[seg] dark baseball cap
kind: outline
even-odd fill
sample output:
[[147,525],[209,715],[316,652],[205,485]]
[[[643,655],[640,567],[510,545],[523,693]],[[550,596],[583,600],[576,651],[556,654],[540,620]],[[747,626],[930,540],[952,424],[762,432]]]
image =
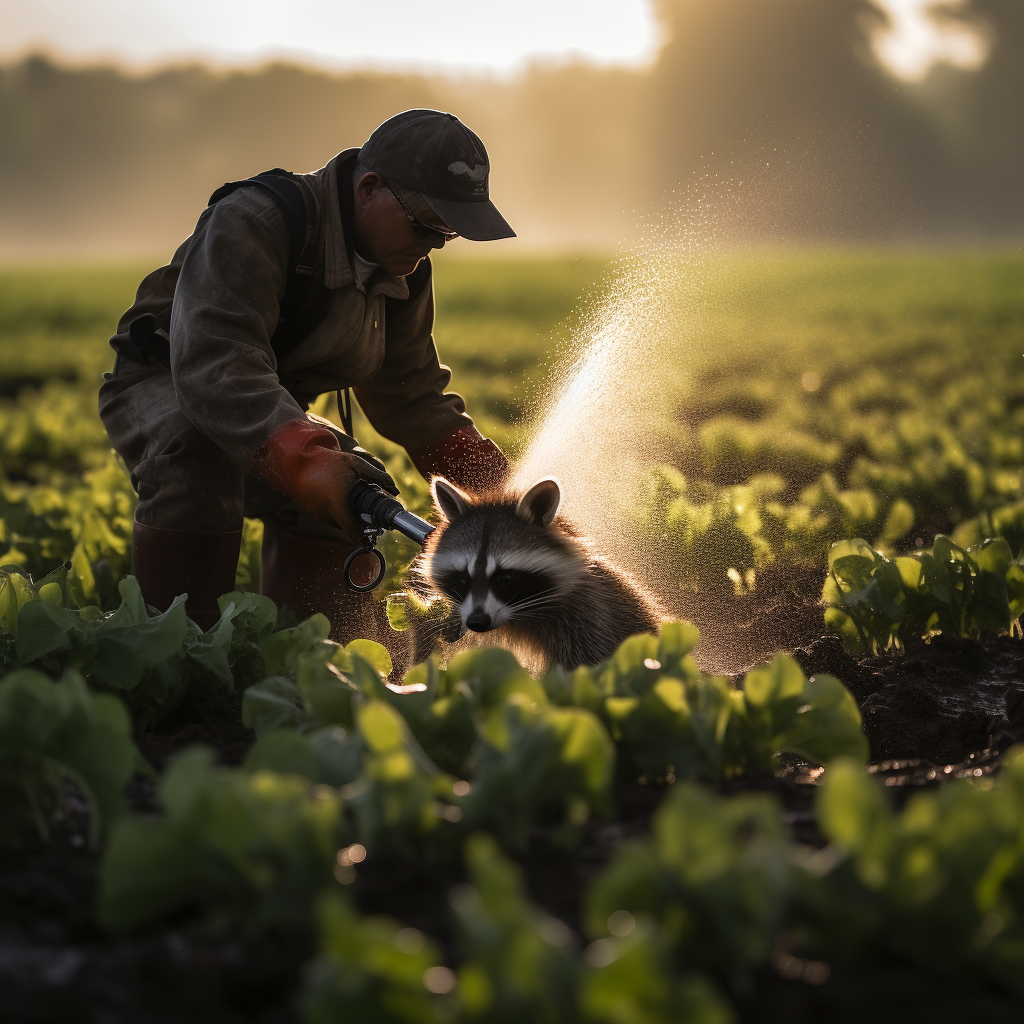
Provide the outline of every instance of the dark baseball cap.
[[391,117],[378,127],[360,150],[359,164],[404,188],[420,193],[435,213],[459,235],[471,240],[490,240],[516,236],[514,231],[489,199],[489,163],[485,147],[479,138],[453,114],[430,109],[410,109]]

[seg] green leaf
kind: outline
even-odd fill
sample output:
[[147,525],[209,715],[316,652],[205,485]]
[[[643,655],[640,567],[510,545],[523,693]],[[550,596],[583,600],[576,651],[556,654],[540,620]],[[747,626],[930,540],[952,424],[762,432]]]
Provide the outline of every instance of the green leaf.
[[400,715],[387,704],[375,701],[364,703],[359,709],[357,717],[359,731],[370,748],[377,753],[388,753],[403,747],[404,735],[403,721]]
[[96,647],[95,655],[87,669],[89,676],[100,685],[114,690],[129,691],[139,686],[148,671],[162,665],[181,650],[188,626],[183,595],[177,598],[165,612],[149,619],[134,579],[130,577],[120,584],[124,600],[119,609],[96,626],[94,636]]
[[819,826],[825,835],[855,855],[859,874],[865,885],[873,889],[880,888],[889,879],[890,869],[889,859],[895,841],[892,814],[881,787],[865,773],[862,765],[849,758],[839,758],[827,765],[824,782],[817,792],[816,810]]
[[547,704],[547,696],[542,685],[528,674],[509,651],[498,648],[485,648],[466,651],[453,658],[445,672],[448,685],[458,682],[465,682],[479,702],[481,708],[485,711],[497,706],[512,693],[522,693],[536,703]]
[[10,673],[0,680],[0,835],[13,834],[32,824],[45,836],[49,818],[63,803],[62,780],[71,778],[82,791],[89,802],[94,843],[125,810],[124,787],[134,773],[139,756],[131,739],[131,724],[122,702],[111,696],[91,693],[77,673],[69,672],[57,683],[35,670],[25,669]]
[[661,666],[661,671],[666,674],[678,676],[688,674],[687,658],[700,641],[700,630],[688,622],[680,621],[662,622],[656,657]]
[[981,570],[974,580],[973,591],[968,611],[967,629],[971,633],[1003,634],[1009,631],[1012,616],[1005,574]]
[[187,829],[174,822],[129,819],[121,822],[115,830],[101,863],[97,902],[97,919],[101,927],[113,931],[130,931],[161,917],[187,900],[197,887],[200,873],[199,852]]
[[18,618],[18,632],[16,646],[17,657],[21,663],[27,665],[53,655],[60,655],[76,650],[86,642],[90,631],[75,612],[57,605],[39,601],[33,601],[24,605]]
[[789,656],[778,653],[769,665],[751,670],[746,674],[743,685],[743,691],[746,703],[749,708],[755,708],[766,714],[770,714],[778,708],[787,707],[795,701],[802,702],[806,679],[799,665]]
[[79,543],[75,547],[71,560],[71,568],[68,575],[67,582],[71,602],[80,608],[99,604],[95,577],[83,544]]
[[272,771],[303,776],[311,781],[318,781],[318,760],[308,738],[291,729],[284,728],[266,732],[260,736],[250,749],[243,763],[243,768],[248,772],[263,771]]
[[261,736],[283,727],[303,728],[311,725],[317,720],[305,710],[301,691],[295,681],[285,676],[270,676],[246,689],[242,699],[242,720],[246,727],[253,729]]
[[386,681],[390,675],[393,667],[390,655],[384,646],[371,640],[359,639],[351,642],[345,647],[345,651],[351,656],[357,656],[365,663],[371,666],[382,680]]
[[211,921],[232,921],[258,928],[306,929],[316,895],[331,884],[339,838],[341,804],[335,791],[325,786],[311,788],[306,778],[266,771],[227,770],[213,765],[211,751],[195,748],[173,760],[160,785],[160,797],[166,816],[155,822],[135,820],[125,823],[100,864],[100,918],[111,927],[126,929],[144,925],[188,902],[200,908]]
[[435,1024],[445,1018],[438,1006],[439,1000],[428,993],[424,980],[432,970],[440,970],[437,949],[418,932],[385,917],[359,917],[339,892],[323,894],[317,904],[322,953],[312,966],[303,1000],[303,1019],[312,1024],[331,1024],[343,1020],[374,1022],[382,1024]]
[[830,675],[818,674],[807,680],[803,689],[802,704],[795,711],[789,723],[784,724],[773,740],[776,749],[797,754],[813,764],[823,765],[837,757],[849,757],[863,764],[869,757],[868,741],[863,732],[860,712],[855,700],[843,684]]
[[316,614],[293,628],[282,630],[273,634],[263,646],[262,651],[267,673],[271,675],[297,676],[300,656],[323,644],[329,637],[331,628],[329,620],[323,614]]

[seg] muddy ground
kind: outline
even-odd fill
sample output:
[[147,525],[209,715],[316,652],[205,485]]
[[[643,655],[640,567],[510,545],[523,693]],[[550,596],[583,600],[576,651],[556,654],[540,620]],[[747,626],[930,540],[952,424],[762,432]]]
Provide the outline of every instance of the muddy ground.
[[[76,1021],[85,1024],[242,1024],[282,1024],[298,1020],[294,997],[315,944],[315,936],[205,932],[186,916],[132,937],[109,937],[92,923],[97,855],[88,848],[85,803],[69,789],[65,812],[49,845],[30,837],[0,849],[0,1019],[11,1024]],[[872,770],[884,776],[898,801],[922,786],[940,786],[945,779],[993,772],[1001,752],[1024,739],[1024,643],[1008,638],[977,641],[941,637],[909,645],[905,655],[854,659],[845,653],[838,638],[823,637],[794,650],[806,672],[829,672],[845,682],[859,703],[872,752]],[[992,1024],[1022,1020],[1024,1008],[995,991],[952,989],[941,980],[888,963],[854,969],[807,964],[781,952],[737,1005],[738,1020],[752,1024],[819,1022],[959,1022],[974,1017]],[[521,860],[531,897],[579,932],[583,893],[622,841],[645,833],[664,788],[635,783],[618,787],[616,819],[591,823],[578,847],[569,851],[550,842],[548,830],[538,825]],[[460,955],[447,906],[447,892],[462,879],[456,867],[390,853],[369,859],[360,869],[351,893],[364,913],[388,913],[436,938],[450,963]],[[224,764],[238,764],[253,737],[240,723],[237,698],[214,697],[186,704],[156,729],[138,738],[141,751],[159,770],[176,751],[198,742],[214,746]],[[722,785],[723,792],[754,788],[776,792],[796,839],[820,844],[811,811],[814,779],[805,766],[793,761],[773,778]],[[151,812],[156,804],[153,782],[133,782],[130,795],[136,811]]]

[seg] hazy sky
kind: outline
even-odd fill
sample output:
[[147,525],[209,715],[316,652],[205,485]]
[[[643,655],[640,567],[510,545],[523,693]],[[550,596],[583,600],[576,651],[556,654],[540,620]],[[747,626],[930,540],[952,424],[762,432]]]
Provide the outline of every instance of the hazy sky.
[[0,49],[10,54],[38,44],[69,56],[109,55],[145,63],[184,53],[236,60],[281,53],[332,64],[441,65],[510,70],[529,55],[579,53],[599,60],[641,62],[656,52],[656,34],[645,0],[388,0],[245,0],[27,0],[0,0]]
[[[142,66],[186,56],[236,63],[281,56],[333,66],[368,65],[442,67],[510,72],[531,57],[578,55],[604,62],[643,63],[657,53],[658,33],[646,0],[385,0],[177,0],[0,0],[0,56],[11,56],[36,48],[81,61],[107,57]],[[873,0],[893,13],[895,31],[875,41],[876,51],[896,73],[918,78],[937,57],[966,67],[978,64],[985,56],[984,41],[968,33],[940,29],[921,14],[934,0]]]

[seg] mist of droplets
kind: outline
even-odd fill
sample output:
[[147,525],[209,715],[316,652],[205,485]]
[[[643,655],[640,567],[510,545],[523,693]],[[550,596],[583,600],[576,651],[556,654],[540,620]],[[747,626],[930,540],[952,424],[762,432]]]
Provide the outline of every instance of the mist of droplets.
[[613,267],[601,299],[582,315],[561,370],[546,381],[549,398],[515,474],[516,487],[525,489],[544,476],[556,476],[563,488],[562,512],[594,542],[595,547],[657,592],[661,588],[657,569],[631,540],[635,530],[634,505],[646,489],[652,468],[663,460],[680,390],[680,378],[687,374],[695,356],[713,342],[707,335],[709,259],[721,244],[733,186],[709,187],[704,183],[698,193],[677,198],[674,211],[644,225],[645,243],[624,254]]

